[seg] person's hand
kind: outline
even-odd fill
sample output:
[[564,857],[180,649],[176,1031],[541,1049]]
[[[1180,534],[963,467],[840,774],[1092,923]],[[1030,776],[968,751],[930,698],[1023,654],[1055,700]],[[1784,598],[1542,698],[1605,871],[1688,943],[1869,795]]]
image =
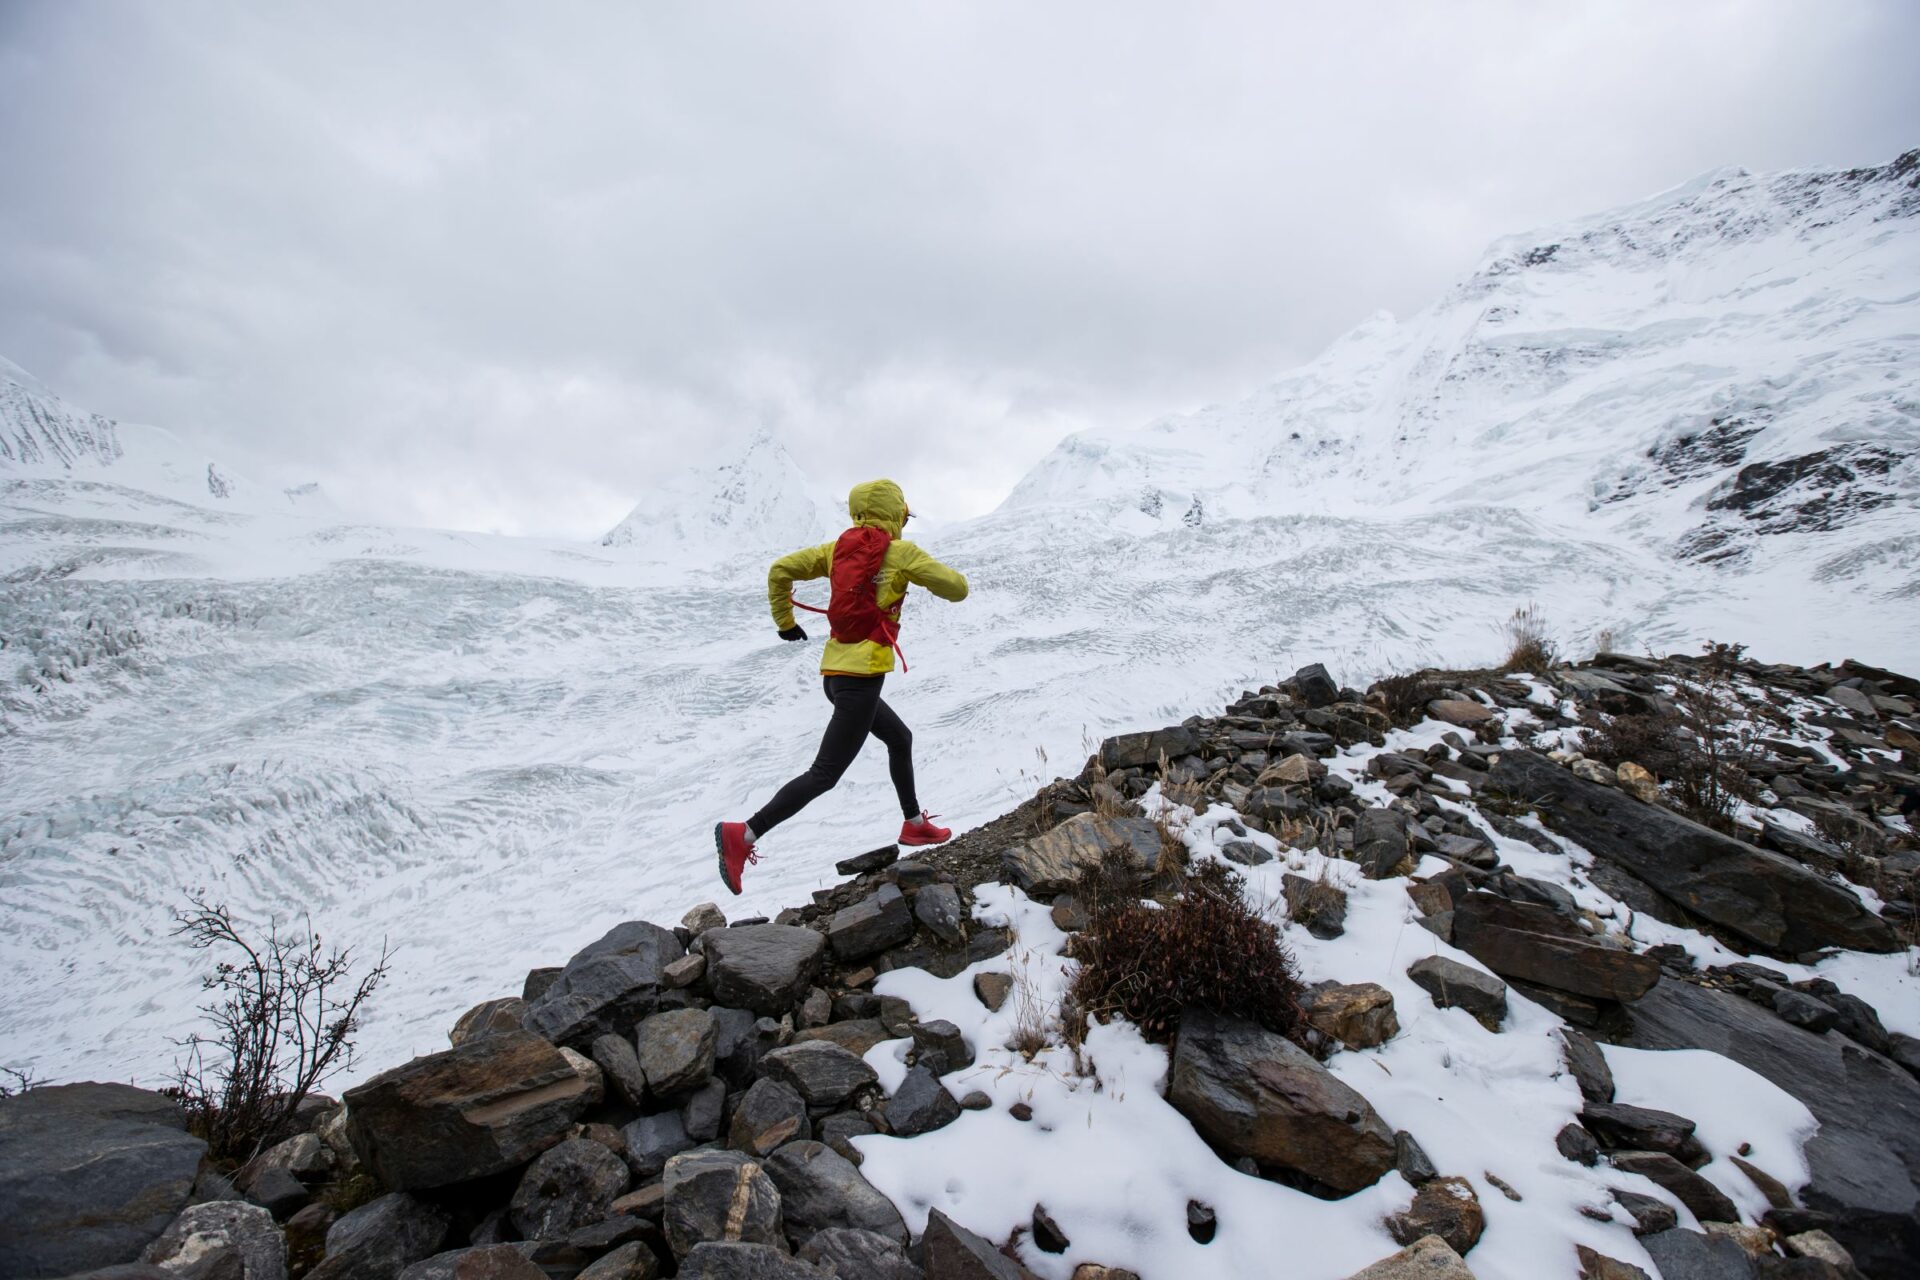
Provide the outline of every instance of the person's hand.
[[797,624],[778,632],[779,638],[791,642],[807,640],[807,634],[802,627]]

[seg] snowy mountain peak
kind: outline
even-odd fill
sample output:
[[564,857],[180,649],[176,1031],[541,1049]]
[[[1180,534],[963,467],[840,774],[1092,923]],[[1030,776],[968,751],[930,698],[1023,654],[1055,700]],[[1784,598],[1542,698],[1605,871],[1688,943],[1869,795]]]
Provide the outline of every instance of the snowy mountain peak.
[[823,540],[845,520],[815,492],[796,460],[770,429],[758,428],[737,458],[720,465],[697,465],[668,478],[644,496],[631,513],[601,539],[602,546],[634,551],[643,559],[688,560],[701,563],[786,550]]
[[71,407],[14,363],[0,358],[0,468],[43,467],[70,470],[84,464],[110,464],[123,454],[115,421]]

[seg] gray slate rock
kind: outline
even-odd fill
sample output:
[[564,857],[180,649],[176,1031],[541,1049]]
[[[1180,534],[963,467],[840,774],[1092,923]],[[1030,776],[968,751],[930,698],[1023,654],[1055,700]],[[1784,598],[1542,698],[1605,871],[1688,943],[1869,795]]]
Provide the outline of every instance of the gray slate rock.
[[346,1092],[347,1132],[356,1153],[382,1185],[402,1190],[440,1187],[508,1170],[524,1163],[564,1138],[571,1125],[594,1101],[592,1083],[577,1073],[556,1047],[530,1031],[493,1034],[392,1069]]
[[745,1088],[756,1078],[760,1057],[779,1043],[781,1028],[779,1023],[746,1010],[716,1006],[708,1010],[716,1022],[715,1068],[718,1075],[734,1088]]
[[817,974],[826,945],[824,937],[810,928],[786,925],[762,924],[719,929],[705,935],[709,985],[717,1003],[776,1018],[792,1009],[805,994]]
[[1664,1280],[1753,1280],[1756,1275],[1755,1263],[1735,1241],[1724,1237],[1715,1237],[1684,1229],[1677,1228],[1641,1237],[1640,1242],[1648,1251]]
[[1591,1038],[1573,1028],[1561,1028],[1559,1033],[1563,1042],[1564,1057],[1585,1099],[1590,1102],[1606,1104],[1613,1102],[1615,1087],[1611,1071],[1602,1052]]
[[957,1027],[946,1019],[932,1019],[915,1025],[911,1033],[918,1062],[932,1066],[937,1075],[971,1066],[974,1061],[974,1054]]
[[741,1153],[708,1148],[679,1155],[668,1162],[664,1176],[663,1228],[674,1255],[683,1259],[702,1241],[755,1243],[783,1247],[781,1197],[760,1163]]
[[222,1270],[231,1270],[234,1264],[216,1255],[228,1255],[239,1264],[233,1274],[240,1280],[285,1280],[287,1273],[287,1248],[285,1238],[265,1208],[236,1201],[223,1201],[189,1206],[141,1254],[141,1262],[161,1267],[180,1278],[188,1274],[210,1277]]
[[1678,1199],[1703,1222],[1739,1223],[1741,1219],[1736,1206],[1717,1186],[1667,1153],[1647,1151],[1617,1151],[1609,1158],[1616,1169],[1645,1176]]
[[922,1240],[926,1280],[1024,1280],[1022,1269],[1000,1252],[986,1239],[959,1225],[937,1208],[931,1210]]
[[802,1246],[817,1232],[831,1228],[855,1228],[879,1234],[904,1247],[911,1239],[901,1215],[888,1198],[870,1185],[851,1162],[820,1142],[802,1140],[782,1146],[765,1161],[764,1169],[779,1190],[786,1233],[796,1246]]
[[874,1232],[849,1228],[829,1228],[814,1233],[796,1253],[799,1259],[840,1280],[923,1280],[923,1271],[913,1264],[900,1244]]
[[760,1068],[763,1076],[781,1081],[792,1087],[811,1108],[837,1108],[860,1089],[877,1082],[877,1074],[864,1060],[831,1041],[818,1040],[791,1044],[771,1051],[762,1058]]
[[510,1201],[511,1221],[522,1237],[531,1240],[554,1240],[605,1218],[613,1201],[626,1190],[630,1179],[627,1164],[601,1144],[587,1139],[572,1139],[554,1146],[535,1160],[523,1176]]
[[618,1099],[636,1108],[644,1106],[647,1099],[647,1083],[634,1044],[623,1036],[603,1035],[596,1038],[591,1047],[590,1057],[601,1068],[606,1085]]
[[600,1257],[579,1274],[576,1280],[653,1280],[660,1274],[658,1260],[654,1253],[642,1240],[632,1240],[622,1244]]
[[391,1280],[410,1265],[435,1255],[444,1241],[449,1225],[448,1215],[440,1209],[402,1191],[380,1197],[340,1217],[326,1235],[326,1257],[308,1274],[309,1280]]
[[914,915],[901,891],[895,884],[885,884],[866,898],[836,912],[828,923],[827,938],[834,955],[840,961],[856,961],[909,941],[914,934]]
[[506,997],[484,1002],[469,1010],[459,1018],[449,1035],[450,1044],[455,1047],[469,1040],[502,1031],[521,1030],[528,1002],[522,997]]
[[717,1078],[711,1078],[703,1086],[687,1096],[681,1108],[682,1123],[690,1138],[699,1144],[718,1140],[723,1122],[727,1092],[726,1084]]
[[682,1260],[677,1274],[681,1280],[821,1280],[825,1273],[806,1263],[789,1256],[780,1249],[766,1244],[709,1242],[698,1245]]
[[1182,1016],[1167,1098],[1209,1142],[1231,1159],[1243,1156],[1304,1175],[1343,1193],[1369,1186],[1395,1165],[1395,1137],[1365,1098],[1292,1043],[1253,1024],[1194,1009]]
[[1407,973],[1410,978],[1428,992],[1438,1008],[1462,1008],[1491,1030],[1498,1030],[1507,1012],[1507,986],[1499,979],[1443,956],[1428,956],[1409,966]]
[[85,1083],[38,1087],[0,1102],[0,1276],[65,1276],[129,1261],[165,1231],[191,1196],[207,1144],[185,1133],[185,1118],[176,1104],[161,1095],[122,1084]]
[[1073,891],[1083,879],[1105,870],[1135,881],[1144,881],[1157,865],[1161,850],[1160,831],[1150,819],[1135,817],[1106,818],[1090,813],[1075,815],[1048,832],[1001,853],[1004,876],[1029,894],[1046,897]]
[[675,1099],[700,1086],[712,1075],[715,1061],[716,1028],[712,1015],[703,1008],[688,1008],[655,1013],[640,1023],[636,1034],[638,1060],[650,1094],[659,1099]]
[[1200,753],[1203,745],[1191,730],[1183,726],[1176,725],[1153,731],[1118,735],[1102,742],[1098,753],[1102,767],[1110,772],[1130,768],[1157,768],[1163,755],[1169,761]]
[[399,1274],[399,1280],[549,1280],[546,1272],[529,1258],[525,1247],[510,1243],[495,1243],[441,1252],[409,1266]]
[[680,1112],[670,1111],[642,1117],[624,1127],[622,1135],[626,1148],[626,1161],[636,1182],[644,1182],[661,1175],[671,1158],[694,1147],[696,1143],[687,1133]]
[[896,1136],[909,1137],[942,1128],[959,1117],[962,1109],[931,1069],[923,1065],[916,1065],[907,1074],[901,1085],[887,1102],[884,1109],[889,1128]]
[[899,860],[900,850],[897,844],[882,847],[835,863],[835,870],[838,875],[850,877],[884,869]]
[[1392,874],[1394,868],[1409,856],[1410,848],[1405,816],[1397,810],[1382,808],[1368,808],[1356,815],[1354,835],[1354,855],[1368,879],[1380,879]]
[[793,1087],[779,1080],[764,1078],[755,1082],[734,1109],[729,1135],[729,1146],[758,1158],[764,1158],[785,1143],[811,1138],[812,1134],[806,1102]]
[[625,922],[574,956],[540,997],[529,1005],[522,1025],[556,1044],[587,1049],[600,1034],[630,1035],[639,1021],[653,1011],[665,986],[665,966],[683,957],[686,951],[672,931],[644,921]]
[[1339,689],[1323,664],[1313,663],[1296,670],[1290,681],[1299,688],[1302,696],[1309,706],[1317,708],[1327,706],[1339,700]]
[[921,925],[940,941],[954,946],[965,940],[962,905],[957,888],[951,884],[937,883],[922,889],[914,899],[914,915]]

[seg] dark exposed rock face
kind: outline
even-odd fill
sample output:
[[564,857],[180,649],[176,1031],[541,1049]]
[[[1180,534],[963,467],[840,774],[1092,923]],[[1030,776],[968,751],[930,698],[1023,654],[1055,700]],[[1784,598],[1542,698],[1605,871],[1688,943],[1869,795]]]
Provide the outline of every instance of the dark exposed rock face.
[[207,1145],[186,1133],[182,1111],[168,1098],[126,1085],[85,1083],[42,1087],[0,1101],[0,1275],[23,1277],[63,1276],[129,1261],[163,1232],[189,1200]]
[[1285,1039],[1252,1024],[1193,1009],[1181,1019],[1167,1098],[1207,1140],[1231,1159],[1247,1155],[1259,1163],[1290,1170],[1342,1193],[1370,1185],[1395,1165],[1395,1137],[1364,1097],[1329,1073],[1309,1055]]
[[358,1156],[385,1186],[403,1190],[440,1187],[507,1170],[528,1161],[566,1136],[567,1129],[591,1103],[592,1089],[553,1045],[529,1031],[499,1033],[470,1041],[457,1048],[411,1061],[346,1092],[348,1135]]
[[843,961],[859,960],[911,940],[914,932],[914,915],[897,885],[885,884],[866,898],[835,913],[828,925],[827,939],[835,957]]
[[1626,871],[1689,912],[1763,950],[1791,957],[1832,945],[1879,953],[1901,949],[1893,929],[1863,906],[1858,898],[1779,854],[1749,846],[1665,810],[1644,804],[1619,790],[1584,781],[1532,751],[1504,752],[1490,774],[1493,787],[1536,803],[1547,826]]
[[787,1142],[811,1138],[812,1131],[805,1101],[790,1085],[774,1079],[763,1079],[755,1082],[736,1106],[731,1120],[729,1146],[761,1159]]
[[1633,1032],[1627,1044],[1650,1049],[1701,1048],[1720,1053],[1766,1077],[1809,1107],[1821,1125],[1805,1146],[1812,1179],[1800,1194],[1805,1206],[1833,1216],[1829,1229],[1870,1277],[1895,1276],[1920,1252],[1920,1081],[1833,1031],[1820,1036],[1782,1022],[1768,1011],[1734,995],[1682,982],[1663,982],[1633,1008]]
[[1169,761],[1195,754],[1201,750],[1202,744],[1190,729],[1178,725],[1154,731],[1119,735],[1105,740],[1101,745],[1099,754],[1102,766],[1109,771],[1157,766],[1163,754]]
[[766,1077],[789,1084],[811,1107],[834,1108],[845,1102],[859,1089],[876,1083],[878,1077],[871,1066],[839,1045],[826,1041],[810,1041],[786,1046],[768,1053],[762,1060],[761,1069]]
[[715,1058],[716,1028],[711,1014],[705,1009],[693,1008],[665,1011],[651,1015],[640,1024],[636,1035],[638,1060],[650,1094],[659,1099],[680,1098],[703,1083],[712,1074]]

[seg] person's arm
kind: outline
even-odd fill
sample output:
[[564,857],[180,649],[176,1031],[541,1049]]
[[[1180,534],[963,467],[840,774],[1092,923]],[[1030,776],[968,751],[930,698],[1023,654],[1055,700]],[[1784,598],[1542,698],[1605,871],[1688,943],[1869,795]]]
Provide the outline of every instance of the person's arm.
[[909,582],[924,588],[943,599],[954,602],[964,600],[969,592],[968,582],[964,575],[939,561],[912,543],[903,543],[903,547],[909,552],[900,568]]
[[785,638],[790,632],[799,631],[791,639],[805,639],[805,633],[796,625],[791,600],[794,581],[819,579],[829,576],[832,544],[823,544],[796,551],[775,561],[768,573],[768,599],[775,626]]

